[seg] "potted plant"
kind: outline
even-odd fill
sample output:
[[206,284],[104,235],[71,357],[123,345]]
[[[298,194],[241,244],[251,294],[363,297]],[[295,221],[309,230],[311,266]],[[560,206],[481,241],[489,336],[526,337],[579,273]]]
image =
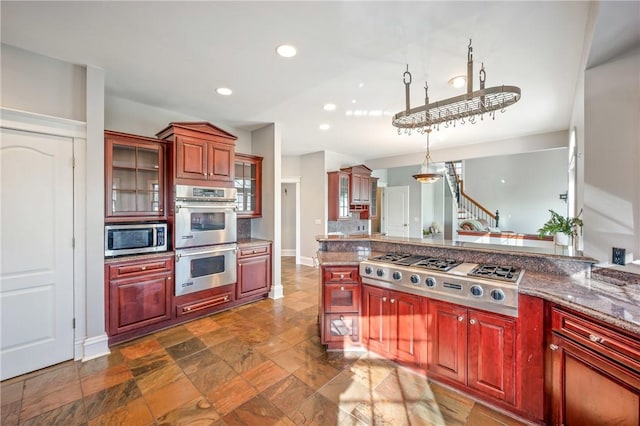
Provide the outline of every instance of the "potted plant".
[[541,238],[547,235],[554,235],[554,242],[556,245],[567,246],[570,244],[571,239],[577,236],[578,230],[582,228],[583,222],[580,216],[582,211],[575,217],[566,217],[561,215],[553,210],[549,210],[551,217],[538,231],[539,238]]

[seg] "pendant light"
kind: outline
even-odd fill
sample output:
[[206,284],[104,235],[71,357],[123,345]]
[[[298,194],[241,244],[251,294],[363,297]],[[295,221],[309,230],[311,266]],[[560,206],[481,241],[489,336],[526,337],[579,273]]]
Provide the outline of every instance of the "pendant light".
[[433,183],[437,181],[444,176],[443,174],[438,172],[437,168],[432,163],[430,164],[429,137],[431,131],[431,127],[424,129],[427,134],[427,149],[424,161],[421,166],[420,173],[412,176],[416,180],[421,183]]

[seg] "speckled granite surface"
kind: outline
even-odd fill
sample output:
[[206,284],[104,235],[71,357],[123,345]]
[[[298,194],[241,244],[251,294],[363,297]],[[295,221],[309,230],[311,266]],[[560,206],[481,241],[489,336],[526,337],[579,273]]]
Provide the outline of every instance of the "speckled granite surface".
[[[495,260],[499,264],[508,264],[516,259],[519,263],[516,265],[526,270],[518,288],[521,293],[541,298],[575,310],[640,336],[640,284],[633,280],[625,281],[622,286],[600,281],[598,276],[590,278],[588,273],[566,274],[572,267],[561,266],[562,264],[575,262],[576,259],[565,259],[561,256],[552,256],[546,259],[542,256],[523,256],[519,253],[484,253],[462,252],[460,260],[473,263],[486,258]],[[360,240],[355,244],[356,250],[335,251],[336,247],[331,247],[331,251],[318,251],[318,258],[320,265],[355,265],[364,260],[392,250],[372,250],[371,246],[381,247],[375,244],[367,245],[364,240]],[[395,251],[407,251],[407,246],[395,243]],[[581,258],[577,261],[590,266],[593,262],[588,258]],[[421,247],[415,245],[410,252],[421,255]],[[436,255],[433,250],[427,250],[429,255]],[[529,263],[536,268],[526,268]],[[342,247],[351,248],[353,243]],[[549,273],[558,270],[562,273]]]
[[248,237],[250,238],[243,238],[238,240],[238,243],[239,247],[247,247],[255,245],[262,245],[266,243],[272,243],[272,241],[271,240],[267,240]]

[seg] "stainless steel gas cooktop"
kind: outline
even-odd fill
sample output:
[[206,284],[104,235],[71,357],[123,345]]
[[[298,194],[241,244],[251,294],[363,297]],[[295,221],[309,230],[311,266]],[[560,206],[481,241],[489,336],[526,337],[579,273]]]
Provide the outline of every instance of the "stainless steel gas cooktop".
[[518,284],[522,277],[524,271],[515,267],[500,265],[467,263],[452,259],[440,258],[402,253],[389,253],[360,262],[360,273],[363,283],[414,294],[470,307],[517,317],[518,313]]

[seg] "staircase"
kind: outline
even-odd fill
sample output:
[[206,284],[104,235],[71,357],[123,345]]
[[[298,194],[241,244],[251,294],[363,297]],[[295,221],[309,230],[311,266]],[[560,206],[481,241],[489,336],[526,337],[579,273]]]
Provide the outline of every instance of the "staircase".
[[462,161],[446,162],[446,178],[451,190],[455,197],[458,211],[458,221],[469,219],[482,220],[486,221],[489,227],[496,228],[499,226],[499,211],[497,210],[493,213],[469,196],[464,191],[463,181],[460,177],[462,173]]

